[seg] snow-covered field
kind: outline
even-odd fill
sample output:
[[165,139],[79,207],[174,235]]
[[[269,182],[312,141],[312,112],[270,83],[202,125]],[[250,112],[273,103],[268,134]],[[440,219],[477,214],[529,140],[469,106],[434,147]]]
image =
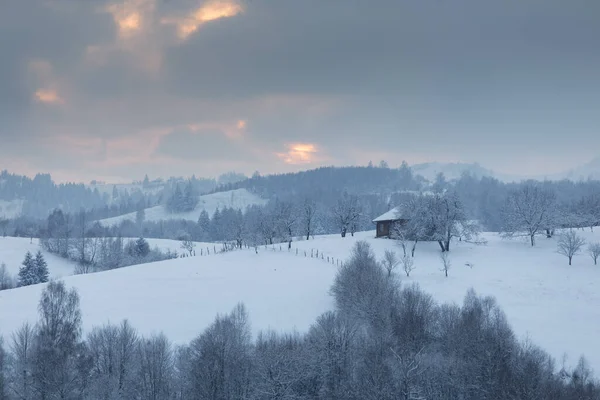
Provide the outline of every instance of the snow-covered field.
[[75,267],[75,263],[64,259],[43,250],[39,245],[38,239],[34,239],[30,244],[30,238],[0,237],[0,264],[5,263],[8,271],[12,276],[16,276],[26,253],[28,251],[35,255],[38,250],[42,250],[43,255],[47,262],[50,276],[52,278],[60,278],[73,275]]
[[[289,331],[294,329],[305,330],[323,311],[331,308],[332,304],[328,289],[337,269],[319,261],[293,257],[286,253],[239,251],[209,256],[185,258],[135,266],[94,274],[73,276],[65,279],[66,285],[76,287],[80,293],[85,331],[110,321],[116,323],[126,318],[144,334],[164,331],[170,339],[178,343],[187,342],[196,336],[213,321],[217,313],[228,313],[238,302],[243,301],[249,310],[254,331],[270,329]],[[0,331],[5,335],[15,330],[26,320],[35,322],[37,314],[37,304],[43,284],[0,292]]]
[[[327,256],[345,260],[354,243],[362,238],[370,242],[379,258],[387,248],[401,251],[393,241],[373,238],[375,232],[361,232],[354,237],[324,236],[308,241],[297,241],[289,253],[285,245],[259,249],[258,255],[252,250],[244,250],[223,254],[172,260],[88,275],[64,278],[67,285],[77,287],[81,295],[85,329],[110,321],[115,323],[126,317],[144,334],[163,330],[172,340],[181,343],[190,340],[204,329],[218,313],[228,312],[238,301],[243,301],[249,309],[254,331],[266,329],[305,331],[319,314],[331,308],[333,304],[328,292],[338,267],[326,263]],[[600,266],[595,266],[587,253],[576,256],[571,267],[565,257],[556,253],[556,239],[539,238],[536,248],[529,247],[525,241],[506,241],[493,234],[486,234],[487,245],[455,243],[451,253],[452,266],[447,279],[440,269],[439,248],[436,243],[419,243],[415,260],[416,268],[410,278],[402,277],[404,284],[416,282],[439,301],[462,302],[467,290],[472,287],[481,295],[494,295],[502,307],[519,338],[528,337],[548,351],[560,362],[564,353],[568,354],[568,363],[573,364],[581,354],[585,354],[594,369],[600,372],[600,346],[595,345],[600,332]],[[0,330],[6,335],[26,320],[35,321],[37,303],[42,285],[0,292]],[[600,241],[600,234],[587,231],[583,235],[590,241]],[[311,248],[323,254],[325,260],[310,258]],[[162,246],[177,246],[179,242],[173,241]]]
[[[197,221],[202,211],[206,210],[211,217],[217,208],[222,209],[226,207],[242,209],[252,205],[262,205],[266,203],[265,200],[245,189],[237,189],[235,190],[221,192],[200,196],[198,204],[194,210],[189,212],[172,214],[167,211],[163,205],[153,207],[145,209],[145,217],[146,221],[156,221],[172,219],[180,219]],[[136,213],[134,212],[114,217],[100,220],[99,222],[106,226],[118,225],[125,220],[135,221],[136,217]]]

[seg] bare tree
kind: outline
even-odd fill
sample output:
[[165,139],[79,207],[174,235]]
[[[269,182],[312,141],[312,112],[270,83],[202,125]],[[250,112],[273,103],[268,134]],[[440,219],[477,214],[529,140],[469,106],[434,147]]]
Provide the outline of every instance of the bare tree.
[[447,252],[443,252],[440,254],[440,258],[442,263],[442,269],[441,269],[445,274],[446,277],[448,277],[448,272],[451,267],[451,262],[449,254]]
[[196,246],[196,245],[191,239],[187,238],[185,238],[185,239],[181,241],[181,249],[186,250],[190,255],[191,257],[193,254],[193,252]]
[[414,262],[414,258],[410,256],[406,253],[401,259],[400,261],[402,265],[403,269],[406,274],[407,277],[409,277],[411,272],[415,269]]
[[352,235],[354,234],[359,220],[362,214],[362,207],[360,204],[357,196],[344,193],[343,197],[339,199],[333,210],[333,216],[336,224],[339,228],[342,237],[346,237],[347,232],[350,230]]
[[39,304],[39,310],[40,318],[36,336],[34,354],[34,387],[42,398],[76,398],[79,378],[76,366],[79,354],[82,350],[80,340],[82,319],[79,304],[79,297],[75,289],[68,290],[63,282],[50,282],[43,291]]
[[558,240],[557,246],[558,248],[558,253],[563,255],[567,257],[569,261],[569,265],[572,265],[572,260],[573,256],[579,253],[585,243],[585,240],[577,234],[575,230],[570,229],[566,232],[561,234]]
[[15,280],[10,274],[7,269],[7,267],[5,263],[0,263],[0,290],[12,289],[16,286],[15,284]]
[[309,240],[311,235],[313,234],[316,215],[317,209],[315,201],[307,198],[304,201],[303,205],[301,221],[303,231],[306,236],[306,240]]
[[174,362],[171,344],[164,334],[155,335],[148,339],[141,339],[138,344],[138,355],[139,369],[137,379],[139,390],[138,389],[139,398],[151,400],[170,400],[173,389],[171,384],[174,371]]
[[589,253],[594,262],[594,265],[597,265],[597,261],[600,256],[600,243],[591,243],[588,248]]
[[0,217],[0,231],[2,232],[2,236],[5,237],[6,237],[7,233],[6,229],[8,225],[9,221],[8,219],[4,217]]
[[385,250],[384,256],[381,262],[381,263],[384,267],[388,273],[389,278],[392,274],[394,270],[398,265],[400,262],[397,255],[394,251],[390,250]]
[[503,211],[504,219],[504,225],[503,232],[505,237],[513,237],[520,233],[525,233],[530,239],[531,246],[535,246],[535,236],[542,231],[554,229],[556,222],[556,196],[553,191],[543,188],[539,184],[528,182],[519,189],[514,191],[509,194]]
[[281,240],[288,243],[288,249],[290,249],[297,220],[297,215],[291,202],[278,201],[275,203],[274,216],[275,216],[277,236],[281,237]]
[[26,322],[17,331],[12,334],[11,352],[12,354],[11,383],[11,390],[18,399],[28,399],[32,398],[33,372],[33,352],[35,335],[35,331],[33,327]]

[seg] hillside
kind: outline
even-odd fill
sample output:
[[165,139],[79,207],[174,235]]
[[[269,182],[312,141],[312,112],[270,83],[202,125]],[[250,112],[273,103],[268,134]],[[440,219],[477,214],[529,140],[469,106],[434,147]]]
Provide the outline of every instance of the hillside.
[[34,239],[32,244],[29,238],[0,237],[0,264],[5,262],[8,272],[15,277],[18,273],[27,250],[34,254],[39,250],[41,250],[47,262],[50,278],[60,278],[72,275],[74,274],[75,263],[66,260],[47,252],[40,247],[38,239]]
[[[172,219],[182,219],[186,220],[197,221],[200,214],[204,209],[211,216],[217,208],[221,209],[226,207],[240,209],[244,209],[251,205],[261,205],[267,202],[258,196],[251,193],[245,189],[237,189],[228,191],[221,192],[200,196],[198,204],[194,210],[190,212],[180,213],[170,213],[166,210],[165,206],[161,205],[145,209],[145,221],[156,221]],[[107,226],[117,225],[126,220],[136,221],[136,213],[134,212],[111,218],[103,219],[99,221],[102,225]]]
[[[81,294],[85,328],[126,317],[144,334],[162,330],[172,339],[179,343],[190,340],[209,324],[218,312],[228,312],[238,300],[245,302],[250,312],[254,332],[269,328],[280,330],[306,330],[315,317],[333,305],[328,291],[338,267],[327,263],[327,257],[346,259],[354,243],[361,238],[367,240],[380,258],[386,249],[400,250],[393,241],[373,238],[374,232],[362,232],[353,237],[325,236],[308,241],[297,241],[289,253],[284,246],[261,247],[258,255],[249,249],[223,254],[172,260],[88,275],[64,278],[67,284],[78,288]],[[494,234],[486,234],[487,246],[456,242],[451,252],[452,266],[447,279],[440,270],[439,249],[437,243],[418,243],[414,269],[409,279],[398,272],[405,284],[417,283],[437,300],[461,303],[468,289],[474,288],[480,295],[495,295],[520,339],[527,337],[553,355],[559,364],[565,351],[570,365],[583,353],[595,370],[600,370],[600,348],[594,344],[600,329],[600,294],[597,282],[600,271],[586,254],[578,255],[570,268],[566,258],[556,253],[556,239],[540,239],[537,247],[532,248],[522,241],[504,241]],[[14,331],[23,321],[36,319],[36,304],[42,286],[36,286],[0,292],[0,325],[4,333]],[[600,241],[600,233],[582,232],[589,241]],[[319,259],[310,259],[311,251],[319,250]]]

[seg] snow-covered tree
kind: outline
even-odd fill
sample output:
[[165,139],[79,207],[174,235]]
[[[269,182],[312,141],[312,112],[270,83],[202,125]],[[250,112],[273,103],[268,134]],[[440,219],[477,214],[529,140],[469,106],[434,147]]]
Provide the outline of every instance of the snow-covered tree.
[[36,274],[36,269],[35,260],[29,250],[26,254],[19,271],[18,276],[18,286],[25,286],[32,285],[37,283]]
[[341,237],[346,237],[346,235],[349,230],[353,233],[362,215],[362,207],[357,196],[349,194],[345,192],[340,200],[338,200],[332,211],[335,224],[336,224],[341,234]]
[[594,262],[594,265],[597,265],[597,261],[600,256],[600,243],[596,242],[598,243],[591,243],[588,248],[588,250],[589,254]]
[[189,255],[192,256],[196,245],[190,238],[185,238],[185,239],[181,241],[181,249],[185,250],[185,251],[189,252]]
[[43,283],[48,282],[49,277],[49,273],[47,263],[44,258],[42,252],[38,250],[35,257],[34,262],[35,267],[34,272],[36,283]]
[[306,240],[310,239],[311,235],[314,235],[314,232],[316,220],[317,206],[315,201],[306,197],[302,205],[301,218],[302,233],[306,236]]
[[297,219],[297,214],[291,202],[281,201],[277,201],[274,206],[274,213],[277,235],[283,242],[288,242],[288,248],[291,248],[291,245],[296,227]]
[[13,288],[15,284],[14,279],[10,274],[8,271],[6,264],[3,262],[1,263],[0,264],[0,291],[2,290],[11,289]]
[[8,225],[9,221],[7,218],[1,217],[0,218],[0,232],[1,232],[3,237],[6,237],[7,231],[6,233],[6,228]]
[[567,257],[569,261],[569,265],[572,265],[572,258],[581,251],[585,243],[585,241],[582,237],[578,235],[574,229],[570,229],[560,235],[557,243],[558,253],[563,255]]
[[535,235],[548,229],[554,229],[556,225],[556,194],[551,190],[547,189],[536,183],[532,182],[528,182],[518,189],[511,191],[507,197],[503,212],[504,225],[503,232],[506,237],[513,237],[521,233],[526,234],[530,240],[531,246],[535,246]]
[[448,277],[448,271],[449,271],[451,267],[451,263],[450,256],[447,252],[442,252],[440,255],[440,259],[442,263],[442,267],[441,269],[445,274],[446,277]]
[[388,274],[388,277],[392,276],[393,273],[395,268],[397,267],[400,262],[396,253],[392,250],[387,249],[389,250],[385,250],[383,260],[382,258],[381,263],[386,270]]

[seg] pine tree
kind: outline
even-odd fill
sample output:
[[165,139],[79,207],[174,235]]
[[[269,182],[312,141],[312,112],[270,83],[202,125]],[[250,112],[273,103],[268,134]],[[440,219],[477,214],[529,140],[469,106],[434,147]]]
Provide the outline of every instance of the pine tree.
[[36,254],[34,262],[34,276],[36,280],[35,284],[36,283],[43,283],[48,282],[49,278],[49,273],[46,260],[45,260],[40,250]]
[[36,269],[35,261],[32,256],[31,252],[28,251],[25,256],[24,260],[18,274],[18,286],[26,286],[31,285],[36,283],[35,269]]

